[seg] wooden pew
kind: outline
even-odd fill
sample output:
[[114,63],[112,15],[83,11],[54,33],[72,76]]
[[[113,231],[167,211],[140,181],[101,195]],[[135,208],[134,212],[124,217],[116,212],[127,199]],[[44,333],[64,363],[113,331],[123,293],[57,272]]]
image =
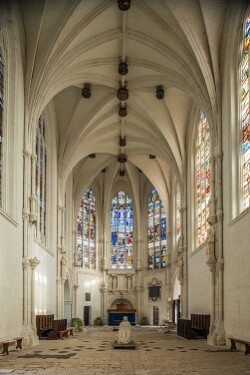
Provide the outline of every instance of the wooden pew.
[[53,330],[48,333],[48,340],[55,340],[59,339],[59,332],[64,330],[67,329],[67,319],[58,319],[53,321]]
[[42,315],[36,315],[36,320],[37,334],[39,337],[39,339],[43,339],[45,338],[47,339],[49,334],[53,329],[54,314],[46,314]]
[[206,339],[208,334],[209,334],[210,320],[210,315],[200,314],[191,314],[191,331],[195,339],[196,338],[201,338]]

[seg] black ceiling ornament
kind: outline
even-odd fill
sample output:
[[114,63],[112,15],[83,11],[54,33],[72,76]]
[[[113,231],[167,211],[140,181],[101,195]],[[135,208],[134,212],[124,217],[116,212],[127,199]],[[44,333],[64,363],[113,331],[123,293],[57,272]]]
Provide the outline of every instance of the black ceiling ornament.
[[86,98],[87,99],[91,97],[91,84],[89,83],[84,83],[84,85],[82,89],[82,94],[83,98]]
[[122,164],[127,162],[127,155],[123,153],[122,153],[118,155],[117,160],[119,163],[123,163]]
[[127,108],[125,103],[122,107],[121,103],[119,106],[119,115],[120,117],[124,117],[127,116]]
[[96,158],[96,154],[94,153],[90,154],[89,153],[89,158],[93,159]]
[[120,135],[119,142],[119,146],[123,147],[126,146],[126,138],[121,136]]
[[130,5],[130,0],[118,0],[118,6],[121,11],[127,11],[130,7],[131,3]]
[[151,154],[149,154],[149,158],[151,159],[155,159],[157,157],[155,155]]
[[164,89],[162,85],[158,85],[156,88],[156,98],[160,100],[164,98]]
[[124,170],[120,170],[119,175],[119,176],[124,177],[125,175],[125,171]]
[[106,172],[106,168],[103,168],[101,171],[101,173],[105,173]]
[[128,99],[129,95],[128,91],[126,87],[127,86],[122,86],[118,89],[117,94],[117,98],[121,101],[126,101]]
[[121,61],[119,64],[118,69],[118,73],[122,76],[124,76],[128,74],[128,63],[127,65],[126,61]]

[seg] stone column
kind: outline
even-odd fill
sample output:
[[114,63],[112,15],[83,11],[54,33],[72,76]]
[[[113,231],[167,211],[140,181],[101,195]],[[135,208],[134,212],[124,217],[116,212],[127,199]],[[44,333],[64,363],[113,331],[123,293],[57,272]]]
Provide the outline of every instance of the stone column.
[[72,317],[77,317],[77,290],[79,287],[79,285],[74,284],[73,287],[72,302]]
[[35,271],[36,267],[40,264],[40,260],[39,260],[35,257],[28,260],[31,268],[32,273],[31,276],[31,309],[30,313],[31,317],[31,324],[33,328],[34,333],[33,342],[33,346],[35,343],[35,341],[38,345],[38,341],[39,339],[37,335],[36,322],[35,303]]
[[216,267],[218,275],[218,319],[216,331],[217,337],[217,345],[224,345],[225,343],[224,315],[224,310],[223,291],[224,287],[223,282],[224,258],[223,257],[223,212],[222,189],[222,162],[223,156],[221,152],[216,156],[217,176],[217,186],[216,186],[218,201],[218,207],[216,215],[217,217],[217,228],[218,238],[217,261],[217,267]]
[[34,153],[31,157],[31,186],[30,205],[30,210],[29,221],[34,224],[36,224],[38,220],[38,202],[36,194],[36,167],[37,155],[35,154]]

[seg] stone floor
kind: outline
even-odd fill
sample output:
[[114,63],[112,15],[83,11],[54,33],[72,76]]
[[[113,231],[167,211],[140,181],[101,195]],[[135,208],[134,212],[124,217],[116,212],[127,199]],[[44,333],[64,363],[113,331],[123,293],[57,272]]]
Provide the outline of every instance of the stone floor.
[[185,340],[177,336],[174,332],[163,334],[158,327],[132,327],[132,338],[136,345],[136,349],[114,349],[112,345],[117,337],[117,332],[112,330],[112,327],[90,327],[82,333],[77,333],[72,337],[57,341],[41,340],[38,346],[20,349],[11,349],[9,355],[0,355],[0,374],[4,374],[47,375],[153,375],[186,375],[190,374],[211,375],[239,375],[250,374],[250,355],[245,356],[243,351],[232,352],[228,347],[214,347],[207,345],[205,340]]

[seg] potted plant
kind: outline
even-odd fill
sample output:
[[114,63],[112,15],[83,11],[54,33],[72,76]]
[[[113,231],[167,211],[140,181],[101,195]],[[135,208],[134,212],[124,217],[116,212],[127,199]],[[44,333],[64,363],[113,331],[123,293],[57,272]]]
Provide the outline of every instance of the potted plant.
[[94,325],[97,326],[103,326],[103,324],[104,326],[103,321],[101,317],[96,317],[94,320]]
[[140,319],[140,323],[138,324],[143,325],[150,325],[149,319],[145,316]]
[[74,317],[76,318],[72,318],[72,326],[74,326],[76,331],[81,332],[83,331],[83,322],[80,318]]

